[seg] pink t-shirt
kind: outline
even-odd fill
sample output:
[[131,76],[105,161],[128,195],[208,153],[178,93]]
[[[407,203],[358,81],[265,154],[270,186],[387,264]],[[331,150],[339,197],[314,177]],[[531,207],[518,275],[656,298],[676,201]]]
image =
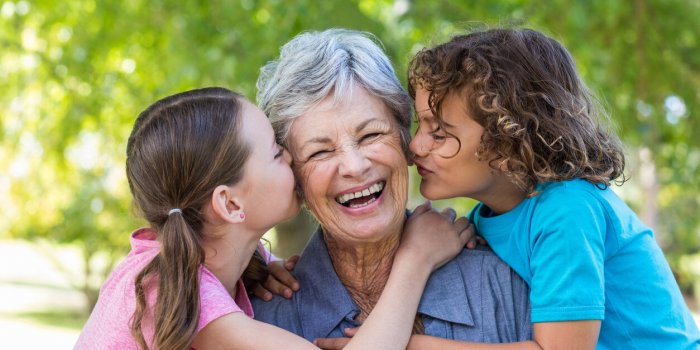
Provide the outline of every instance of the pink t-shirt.
[[[133,232],[130,239],[132,250],[125,259],[113,271],[100,290],[99,298],[76,344],[74,349],[138,349],[137,343],[130,333],[130,322],[136,306],[134,282],[136,277],[149,262],[159,253],[160,246],[154,231],[143,228]],[[215,319],[234,312],[243,312],[249,317],[253,318],[253,311],[243,283],[239,279],[236,297],[232,299],[222,283],[203,265],[200,269],[200,314],[197,329],[197,333]],[[151,312],[151,317],[145,317],[142,325],[146,342],[151,345],[154,333]],[[156,290],[147,291],[148,305],[152,307],[156,300]],[[266,260],[271,259],[269,253],[264,251]]]

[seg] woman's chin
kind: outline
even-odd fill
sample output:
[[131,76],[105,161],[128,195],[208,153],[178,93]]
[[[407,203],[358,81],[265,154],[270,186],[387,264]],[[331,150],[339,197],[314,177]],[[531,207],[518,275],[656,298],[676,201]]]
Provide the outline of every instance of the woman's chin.
[[391,234],[390,230],[387,230],[385,226],[378,225],[373,227],[368,225],[367,227],[361,227],[354,229],[352,233],[348,233],[345,240],[352,244],[356,244],[360,245],[365,244],[372,244],[377,243],[383,241],[388,238]]
[[323,225],[330,235],[341,241],[345,241],[352,244],[360,244],[380,242],[396,231],[400,232],[403,226],[404,214],[405,210],[399,211],[395,209],[391,210],[384,210],[380,207],[369,215],[355,216],[357,215],[349,215],[344,211],[337,212],[334,220],[319,220],[325,222],[329,225]]

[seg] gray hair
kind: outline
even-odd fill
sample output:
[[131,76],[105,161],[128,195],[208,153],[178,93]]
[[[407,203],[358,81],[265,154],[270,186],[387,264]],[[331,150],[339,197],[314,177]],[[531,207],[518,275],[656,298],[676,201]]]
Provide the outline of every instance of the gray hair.
[[321,32],[309,32],[298,35],[282,47],[279,59],[267,63],[261,70],[257,83],[257,103],[269,118],[275,131],[278,142],[288,146],[288,136],[291,125],[295,119],[331,94],[335,104],[352,94],[352,88],[355,83],[367,90],[370,94],[381,99],[391,112],[399,128],[403,151],[408,156],[408,143],[410,142],[411,100],[397,78],[389,59],[383,51],[381,42],[371,33],[342,29],[329,29]]

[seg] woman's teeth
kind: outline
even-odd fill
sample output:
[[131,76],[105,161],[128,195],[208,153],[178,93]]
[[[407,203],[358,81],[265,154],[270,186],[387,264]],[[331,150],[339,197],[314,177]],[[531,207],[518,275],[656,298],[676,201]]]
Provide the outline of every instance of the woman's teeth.
[[375,201],[379,196],[374,194],[381,192],[385,186],[385,182],[378,182],[366,189],[352,193],[343,194],[343,195],[336,197],[336,201],[342,205],[347,206],[353,208],[361,207],[369,204]]

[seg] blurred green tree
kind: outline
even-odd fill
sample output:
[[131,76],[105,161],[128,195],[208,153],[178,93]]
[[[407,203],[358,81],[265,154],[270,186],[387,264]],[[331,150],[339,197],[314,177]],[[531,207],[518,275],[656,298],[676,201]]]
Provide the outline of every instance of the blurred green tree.
[[[617,189],[654,229],[683,287],[690,291],[694,278],[683,257],[698,255],[700,235],[700,197],[698,193],[700,154],[700,124],[692,115],[700,102],[700,27],[695,23],[700,16],[700,3],[692,0],[591,0],[553,0],[545,3],[521,0],[428,1],[388,0],[316,1],[249,0],[204,2],[87,0],[78,2],[30,1],[4,1],[0,6],[0,186],[0,231],[9,236],[80,246],[83,252],[84,274],[73,278],[92,306],[97,288],[114,263],[128,251],[128,233],[142,223],[130,210],[130,197],[124,174],[125,144],[136,114],[158,98],[190,88],[217,85],[240,91],[253,100],[259,66],[276,57],[280,46],[301,31],[345,27],[369,31],[382,40],[402,81],[409,58],[422,47],[435,44],[469,28],[487,25],[522,25],[541,30],[560,40],[571,51],[587,84],[602,98],[628,148],[630,183]],[[275,252],[283,257],[300,250],[314,225],[308,214],[279,226],[271,238]],[[465,213],[474,202],[462,199],[445,202]],[[411,204],[420,201],[413,177]]]

